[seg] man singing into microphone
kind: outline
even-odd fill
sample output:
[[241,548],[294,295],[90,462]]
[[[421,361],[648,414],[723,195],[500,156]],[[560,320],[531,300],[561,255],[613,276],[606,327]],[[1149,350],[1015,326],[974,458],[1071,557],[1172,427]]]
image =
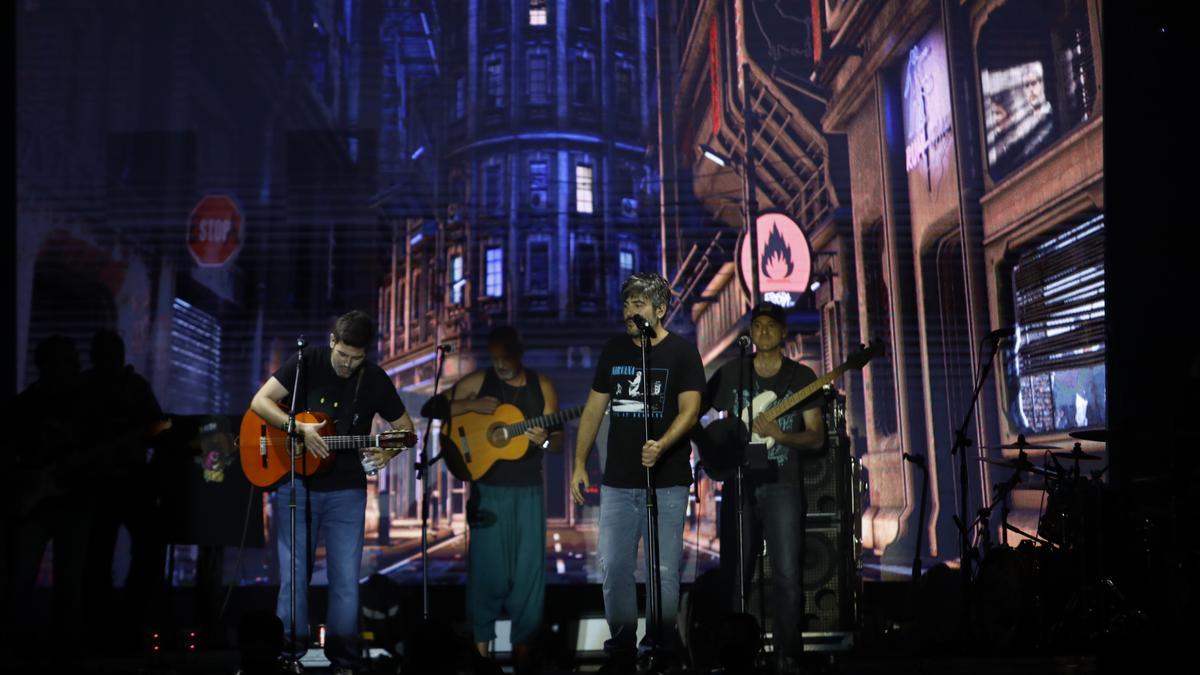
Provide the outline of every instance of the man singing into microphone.
[[[600,673],[632,673],[636,664],[637,599],[635,577],[638,543],[646,533],[646,469],[650,468],[657,501],[662,605],[662,645],[649,645],[663,652],[673,647],[678,606],[683,533],[689,489],[692,479],[687,431],[696,423],[705,384],[702,362],[696,347],[662,326],[670,294],[666,280],[655,273],[638,273],[626,279],[621,288],[626,334],[611,338],[601,352],[576,439],[576,456],[571,489],[576,503],[583,503],[583,490],[590,486],[585,464],[606,409],[611,417],[601,491],[598,556],[603,578],[605,612],[612,638],[604,645],[610,659]],[[650,336],[646,373],[643,369],[639,319]],[[643,423],[644,399],[649,396],[650,439],[645,440]]]

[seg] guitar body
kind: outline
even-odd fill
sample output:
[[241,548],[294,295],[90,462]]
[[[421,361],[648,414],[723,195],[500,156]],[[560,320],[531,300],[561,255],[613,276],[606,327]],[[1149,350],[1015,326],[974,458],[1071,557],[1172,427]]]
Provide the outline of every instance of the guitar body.
[[[331,453],[327,458],[321,459],[307,450],[292,459],[290,455],[289,440],[286,433],[268,423],[251,409],[244,415],[240,428],[238,440],[241,463],[246,478],[254,485],[265,488],[273,486],[290,474],[290,462],[294,461],[296,474],[300,476],[310,476],[332,468],[336,456]],[[325,414],[317,412],[303,412],[296,415],[297,422],[312,423],[328,422],[318,431],[327,438],[333,433],[333,424]]]
[[523,414],[515,405],[501,403],[491,415],[469,412],[452,417],[449,423],[442,427],[441,438],[442,456],[451,472],[458,479],[468,481],[480,479],[498,460],[513,460],[521,458],[528,451],[529,439],[522,433],[509,436],[505,427],[523,422],[525,418]]

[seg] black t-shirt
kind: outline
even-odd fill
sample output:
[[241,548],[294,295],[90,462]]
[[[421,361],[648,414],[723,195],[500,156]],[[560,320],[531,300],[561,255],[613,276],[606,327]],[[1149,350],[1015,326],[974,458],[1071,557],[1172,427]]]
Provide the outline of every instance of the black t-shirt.
[[[740,416],[741,410],[736,392],[739,387],[739,374],[743,379],[743,392],[740,401],[749,406],[753,398],[766,391],[774,392],[777,401],[793,394],[815,381],[817,377],[813,370],[806,366],[785,357],[778,372],[769,378],[760,377],[754,371],[752,356],[748,357],[740,370],[737,357],[720,367],[708,383],[706,400],[711,402],[711,407]],[[776,442],[768,451],[768,459],[772,469],[766,472],[756,472],[750,477],[759,482],[799,482],[803,481],[801,457],[802,450]],[[803,411],[820,407],[825,403],[822,394],[819,391],[775,419],[784,432],[804,431]],[[745,384],[753,373],[754,391],[753,397],[744,389]],[[772,406],[768,405],[764,410],[754,405],[752,411],[756,417]]]
[[[488,368],[477,397],[495,397],[503,404],[515,405],[529,419],[543,415],[545,406],[539,375],[534,370],[526,369],[526,385],[519,387],[509,385],[502,381],[493,368]],[[513,460],[498,460],[477,482],[488,485],[509,486],[539,486],[543,484],[542,469],[543,449],[529,441],[526,453],[520,458]]]
[[[661,438],[678,415],[678,395],[687,391],[703,392],[705,386],[703,366],[696,346],[674,334],[669,334],[657,345],[651,346],[648,355],[649,378],[642,372],[641,349],[628,335],[611,338],[600,355],[592,387],[593,391],[610,395],[608,444],[607,459],[602,483],[611,487],[636,488],[645,486],[645,470],[641,463],[641,449],[645,440],[643,424],[643,387],[649,387],[651,438]],[[686,486],[691,484],[690,443],[686,435],[662,454],[653,472],[656,487]]]
[[[365,435],[370,433],[373,420],[376,413],[389,422],[400,418],[405,412],[405,408],[392,383],[383,369],[372,363],[365,363],[348,378],[339,377],[333,368],[330,347],[326,345],[313,345],[304,349],[304,367],[299,388],[302,393],[300,410],[326,413],[337,435]],[[366,487],[365,475],[357,451],[339,451],[332,470],[309,478],[306,485],[317,492]],[[297,357],[294,355],[275,372],[274,377],[289,391],[294,385]],[[291,401],[288,397],[283,402],[286,406]]]

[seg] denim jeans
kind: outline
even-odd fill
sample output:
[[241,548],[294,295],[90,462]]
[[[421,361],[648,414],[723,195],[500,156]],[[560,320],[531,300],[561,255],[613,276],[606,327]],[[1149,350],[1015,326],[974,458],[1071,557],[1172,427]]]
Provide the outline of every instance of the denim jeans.
[[[626,489],[601,485],[598,556],[603,580],[602,584],[606,617],[612,637],[605,643],[605,651],[611,654],[633,654],[636,650],[636,631],[638,615],[635,571],[639,541],[646,535],[646,494],[643,488]],[[657,489],[659,566],[662,592],[662,629],[664,634],[662,648],[669,650],[673,647],[678,606],[684,523],[690,489],[684,485]]]
[[[748,595],[757,559],[765,538],[771,573],[771,587],[762,590],[771,598],[773,609],[771,619],[776,651],[780,658],[797,659],[803,655],[804,601],[802,578],[804,554],[806,504],[802,484],[785,482],[761,484],[746,479],[747,497],[744,505],[745,525],[743,532],[744,570]],[[721,566],[732,589],[732,607],[735,612],[738,608],[736,514],[736,481],[728,480],[723,491],[721,509]]]
[[282,620],[287,638],[284,657],[298,659],[304,655],[311,640],[307,593],[318,536],[324,535],[328,576],[328,601],[325,652],[334,667],[349,667],[359,659],[359,578],[364,540],[366,493],[362,488],[330,491],[308,491],[298,479],[296,485],[296,504],[297,570],[305,582],[296,586],[296,636],[291,636],[290,591],[292,584],[290,554],[292,547],[289,516],[290,486],[286,483],[273,494],[273,517],[280,569],[280,586],[276,615]]

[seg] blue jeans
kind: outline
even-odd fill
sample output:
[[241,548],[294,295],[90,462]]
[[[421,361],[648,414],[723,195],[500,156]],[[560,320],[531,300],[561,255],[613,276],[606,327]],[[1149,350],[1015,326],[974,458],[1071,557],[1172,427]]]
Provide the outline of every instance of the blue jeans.
[[[799,659],[803,654],[802,631],[805,623],[803,581],[806,503],[802,484],[787,482],[759,484],[746,479],[747,497],[744,507],[745,525],[743,533],[744,570],[748,593],[764,538],[771,569],[771,587],[764,590],[771,598],[773,608],[772,627],[778,658]],[[738,607],[736,517],[736,482],[728,479],[723,490],[720,516],[721,566],[732,589],[732,607],[736,611]]]
[[[635,571],[639,541],[646,535],[646,507],[645,490],[641,488],[627,489],[601,485],[598,556],[603,580],[602,584],[606,617],[612,637],[605,643],[605,651],[611,654],[633,654],[636,650],[636,631],[638,614]],[[673,648],[678,605],[684,524],[689,492],[685,485],[657,489],[660,576],[662,592],[663,649]]]
[[296,486],[297,571],[305,581],[296,587],[296,636],[291,635],[290,591],[292,584],[290,554],[292,547],[289,516],[290,486],[286,483],[273,494],[273,518],[280,568],[280,588],[277,605],[277,615],[282,621],[287,639],[284,657],[298,659],[304,655],[311,640],[308,607],[308,589],[318,536],[324,535],[328,576],[328,601],[325,652],[334,667],[350,667],[360,656],[358,621],[359,613],[359,577],[364,539],[366,492],[361,488],[331,491],[309,491],[297,479]]

